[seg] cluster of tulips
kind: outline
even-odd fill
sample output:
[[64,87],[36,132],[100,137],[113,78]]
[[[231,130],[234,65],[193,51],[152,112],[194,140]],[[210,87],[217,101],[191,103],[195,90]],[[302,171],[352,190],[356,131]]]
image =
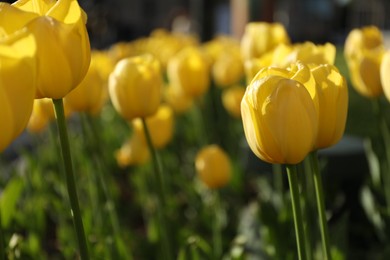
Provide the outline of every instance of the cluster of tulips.
[[[132,171],[143,169],[154,174],[141,179],[139,186],[151,197],[152,210],[143,213],[156,216],[151,218],[156,226],[158,253],[163,259],[198,259],[200,252],[205,257],[220,259],[227,254],[222,232],[225,221],[220,217],[225,210],[222,199],[223,189],[243,174],[237,159],[241,151],[238,144],[243,135],[251,151],[263,161],[274,165],[275,172],[281,164],[286,166],[295,234],[296,246],[295,254],[301,259],[313,259],[312,244],[306,212],[313,194],[305,194],[302,187],[313,185],[322,244],[321,259],[332,259],[317,151],[335,145],[343,136],[346,124],[348,107],[348,88],[346,79],[335,65],[336,47],[330,43],[320,45],[309,42],[292,44],[284,27],[277,23],[256,22],[247,24],[243,38],[238,40],[228,36],[217,36],[210,41],[202,43],[195,36],[172,33],[162,29],[155,30],[147,37],[128,42],[116,43],[106,50],[91,50],[86,26],[87,16],[76,0],[19,0],[12,4],[0,2],[0,78],[0,122],[0,152],[4,152],[26,128],[31,136],[46,133],[52,121],[56,120],[63,162],[63,166],[56,170],[64,172],[78,249],[71,252],[85,259],[98,256],[101,251],[93,249],[90,236],[85,233],[77,186],[81,168],[72,162],[72,138],[68,137],[67,125],[82,124],[88,154],[83,156],[97,165],[95,184],[106,202],[116,248],[110,257],[132,260],[135,249],[124,237],[107,179],[112,177],[106,161],[114,160],[117,166],[116,170]],[[387,171],[390,167],[390,137],[385,118],[376,99],[384,93],[390,101],[390,80],[387,72],[390,62],[390,52],[386,52],[381,32],[375,26],[352,30],[345,43],[345,55],[352,84],[360,94],[374,100],[381,120],[380,128],[386,147],[387,160],[382,171],[383,191],[390,180]],[[163,159],[168,159],[185,168],[187,162],[197,175],[181,181],[178,186],[198,190],[208,198],[212,215],[212,242],[208,243],[190,233],[188,242],[178,243],[172,231],[172,205],[174,176],[165,169],[172,169]],[[103,146],[110,141],[95,124],[104,113],[112,109],[121,119],[110,114],[105,120],[103,128],[113,128],[116,120],[124,121],[126,136],[110,137],[123,143],[107,154]],[[7,249],[4,233],[0,227],[0,256],[5,259]],[[275,247],[270,256],[287,257]],[[242,259],[245,253],[232,252],[231,259]],[[171,150],[177,158],[164,157],[164,150]],[[390,193],[385,191],[387,206],[390,213]],[[177,244],[190,246],[191,250],[175,248]],[[305,161],[309,166],[301,177]],[[178,227],[181,239],[185,232]],[[276,179],[281,177],[281,173],[274,173]],[[278,196],[284,198],[284,189]]]

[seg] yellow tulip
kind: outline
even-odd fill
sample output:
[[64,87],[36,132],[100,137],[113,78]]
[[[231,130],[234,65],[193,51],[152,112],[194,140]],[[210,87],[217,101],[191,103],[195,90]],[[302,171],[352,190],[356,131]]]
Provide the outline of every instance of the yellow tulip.
[[167,70],[168,78],[171,83],[176,85],[182,88],[183,92],[190,96],[195,98],[200,96],[204,94],[208,89],[210,84],[209,67],[209,63],[206,58],[201,52],[198,48],[192,47],[187,47],[179,52],[169,60]]
[[0,152],[4,150],[25,128],[31,115],[36,89],[36,44],[35,39],[29,31],[24,29],[9,35],[0,35],[0,120],[1,124],[0,145]]
[[278,44],[274,49],[269,51],[258,58],[253,58],[249,59],[244,62],[244,66],[247,84],[249,84],[257,73],[262,69],[266,67],[273,66],[278,66],[278,67],[282,66],[285,62],[286,57],[292,52],[292,46],[285,44]]
[[390,50],[388,50],[384,55],[381,64],[380,69],[380,73],[381,83],[383,87],[384,93],[386,98],[390,101]]
[[362,95],[366,97],[373,98],[378,97],[383,94],[383,88],[381,83],[380,74],[380,68],[384,52],[385,51],[379,50],[381,51],[363,51],[352,60],[347,63],[349,69],[352,85],[357,92]]
[[318,118],[314,104],[308,91],[300,82],[278,75],[268,75],[261,77],[261,72],[259,72],[247,88],[241,103],[241,111],[245,135],[248,143],[252,151],[261,159],[269,163],[288,164],[296,164],[302,161],[309,152],[313,150],[317,136],[318,128]]
[[20,29],[22,27],[27,27],[35,36],[37,43],[38,69],[37,90],[36,97],[41,98],[45,97],[57,99],[62,98],[80,83],[84,77],[88,69],[90,61],[90,47],[89,40],[85,24],[86,22],[86,16],[76,0],[63,0],[55,1],[33,0],[20,0],[6,7],[7,11],[1,12],[0,20],[12,25],[6,25],[8,31]]
[[91,54],[91,65],[89,66],[94,66],[99,73],[103,81],[107,83],[110,74],[113,70],[115,66],[115,65],[113,60],[106,51],[103,51],[93,50]]
[[116,64],[114,71],[110,74],[109,83],[109,94],[112,102],[115,108],[126,120],[130,121],[135,118],[140,117],[147,117],[153,115],[159,107],[162,94],[162,87],[163,81],[159,62],[152,55],[144,54],[146,55],[123,59]]
[[268,67],[261,70],[256,76],[257,79],[262,78],[266,76],[273,75],[280,76],[298,81],[300,83],[306,88],[310,95],[315,106],[315,110],[319,115],[319,101],[316,82],[308,66],[300,62],[290,64],[288,68]]
[[[52,99],[48,98],[43,98],[41,99],[35,99],[34,101],[32,113],[27,126],[27,130],[34,133],[42,132],[46,127],[49,122],[55,119],[55,113],[53,105]],[[65,98],[64,103],[64,109],[65,119],[71,116],[73,111],[69,105],[69,104]]]
[[139,165],[147,162],[148,161],[150,156],[148,148],[145,142],[136,134],[133,135],[133,136],[122,145],[120,149],[118,149],[115,153],[115,157],[119,166],[123,168],[132,165]]
[[234,52],[226,52],[218,57],[212,67],[212,75],[215,82],[218,87],[225,87],[230,86],[239,82],[243,77],[244,73],[243,62],[239,53]]
[[[27,130],[32,133],[39,133],[45,130],[48,124],[51,119],[48,114],[47,112],[48,108],[45,108],[46,104],[50,106],[53,119],[54,117],[54,112],[53,105],[51,99],[35,99],[31,116],[27,125]],[[45,101],[47,100],[48,102]]]
[[317,87],[317,94],[319,102],[319,121],[318,134],[316,144],[316,148],[325,148],[331,146],[339,141],[344,133],[347,116],[348,106],[348,90],[345,78],[341,75],[335,66],[327,64],[322,64],[313,67],[311,71],[315,79]]
[[193,105],[193,99],[189,96],[185,94],[181,88],[176,86],[172,84],[166,86],[164,92],[164,99],[166,103],[170,105],[175,112],[176,114],[180,114],[184,113],[190,109]]
[[283,43],[288,44],[290,43],[290,39],[283,25],[278,23],[255,22],[251,22],[246,25],[244,34],[241,41],[241,49],[242,57],[246,60],[253,58],[258,58],[267,52],[273,49],[278,45]]
[[199,178],[208,188],[215,189],[220,188],[226,185],[230,181],[231,175],[231,169],[230,160],[228,156],[219,146],[215,145],[210,145],[201,149],[197,154],[195,160],[195,166],[197,174]]
[[241,116],[241,102],[243,97],[245,93],[245,88],[237,85],[226,89],[222,92],[222,103],[227,112],[233,117],[238,118],[242,117]]
[[220,56],[226,54],[224,53],[229,52],[231,51],[236,52],[236,51],[240,52],[240,42],[238,41],[234,38],[230,36],[226,35],[218,35],[211,40],[203,44],[202,45],[202,49],[207,56],[210,61],[212,65]]
[[[171,107],[167,105],[161,105],[155,114],[147,118],[146,119],[146,123],[150,132],[152,143],[156,149],[160,149],[164,147],[172,140],[174,129],[174,115],[173,111]],[[132,122],[133,127],[136,134],[146,143],[146,138],[145,136],[142,122],[140,118],[135,118]]]
[[347,36],[344,47],[344,54],[348,62],[351,58],[352,59],[362,50],[367,50],[384,49],[384,45],[382,32],[375,26],[365,26],[365,27],[353,29]]
[[82,82],[65,97],[66,102],[70,109],[76,112],[85,112],[94,115],[99,113],[107,98],[107,91],[96,64],[92,63],[85,77]]
[[379,29],[373,26],[370,26],[352,30],[348,35],[345,43],[344,54],[349,70],[352,85],[358,93],[366,97],[371,98],[378,97],[383,94],[383,90],[380,77],[380,68],[383,56],[385,52],[383,41],[383,37]]
[[329,43],[325,43],[324,45],[316,45],[311,42],[306,42],[294,45],[292,50],[290,54],[288,54],[284,61],[279,65],[285,67],[292,63],[299,61],[306,64],[312,64],[310,63],[319,64],[334,64],[335,59],[336,55],[336,48],[333,44]]

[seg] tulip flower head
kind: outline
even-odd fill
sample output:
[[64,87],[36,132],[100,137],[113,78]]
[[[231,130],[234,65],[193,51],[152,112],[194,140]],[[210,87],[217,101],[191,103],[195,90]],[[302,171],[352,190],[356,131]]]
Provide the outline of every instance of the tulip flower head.
[[139,165],[145,163],[149,160],[149,156],[150,157],[148,148],[145,142],[136,134],[133,135],[133,136],[122,145],[120,149],[118,149],[115,153],[115,157],[119,166],[123,168],[124,168],[131,165]]
[[282,24],[277,23],[255,22],[251,22],[246,25],[244,34],[241,41],[241,51],[243,59],[246,60],[253,58],[260,58],[264,54],[269,51],[270,51],[280,44],[289,44],[290,40],[288,35],[285,29]]
[[352,85],[358,93],[366,97],[371,98],[378,97],[383,94],[383,90],[380,77],[380,68],[383,56],[385,52],[382,34],[378,28],[373,26],[370,26],[352,30],[348,35],[345,43],[344,54],[349,69]]
[[[34,37],[26,28],[9,35],[0,35],[0,120],[1,124],[0,145],[0,152],[4,150],[25,128],[27,124],[32,111],[36,88],[36,42]],[[2,5],[0,5],[0,10],[2,10]]]
[[107,98],[107,93],[106,86],[103,81],[101,74],[97,67],[97,64],[92,63],[85,77],[79,85],[68,94],[65,98],[68,105],[73,111],[78,112],[83,112],[88,113],[94,115],[100,111],[104,104]]
[[187,47],[179,52],[169,60],[167,70],[168,78],[171,83],[176,85],[182,88],[183,92],[190,96],[195,98],[200,96],[204,94],[208,89],[210,84],[209,67],[209,63],[206,58],[201,52],[198,48],[192,47]]
[[268,75],[262,77],[261,70],[247,88],[241,103],[241,111],[245,135],[248,143],[252,151],[261,159],[269,163],[288,164],[296,164],[302,161],[306,156],[314,147],[317,136],[318,126],[318,115],[314,104],[310,94],[303,84],[298,81],[278,75]]
[[0,15],[0,25],[5,24],[6,30],[8,32],[19,30],[22,28],[26,28],[33,33],[37,43],[38,70],[36,98],[42,98],[46,97],[56,99],[62,98],[80,83],[84,77],[88,69],[90,61],[90,44],[85,24],[86,22],[86,15],[75,0],[43,1],[45,0],[20,0],[10,5],[2,4]]
[[241,116],[241,102],[243,97],[245,93],[245,88],[242,87],[238,85],[236,85],[226,89],[222,92],[222,103],[227,112],[233,117],[236,118],[240,118]]
[[217,86],[222,87],[226,87],[231,86],[239,82],[243,77],[244,73],[243,62],[239,52],[227,52],[224,54],[220,55],[218,59],[215,62],[212,67],[212,75],[215,82]]
[[195,161],[195,166],[197,174],[200,179],[208,188],[215,189],[220,188],[226,185],[230,181],[231,175],[231,169],[230,160],[228,156],[219,146],[215,145],[209,145],[200,150],[196,156]]
[[[164,147],[172,140],[174,129],[174,115],[173,111],[171,107],[167,105],[161,105],[155,114],[151,116],[146,118],[146,123],[150,132],[152,143],[156,149],[160,149]],[[145,136],[142,122],[140,118],[136,118],[131,122],[135,132],[146,145],[146,138]]]
[[316,45],[311,42],[306,42],[299,44],[295,44],[292,51],[285,58],[283,62],[279,65],[285,67],[292,63],[299,61],[306,64],[334,64],[335,59],[336,55],[336,48],[333,44],[329,43],[325,43],[324,45]]
[[193,105],[193,98],[185,94],[181,88],[172,84],[170,84],[164,88],[164,101],[172,107],[176,114],[180,114],[184,113],[190,109]]
[[381,63],[380,72],[381,84],[382,84],[385,96],[389,102],[390,100],[390,50],[388,50],[384,55]]
[[337,143],[341,138],[344,132],[347,117],[348,105],[348,90],[345,78],[341,75],[335,66],[328,64],[322,64],[311,67],[311,71],[316,82],[319,105],[319,124],[316,144],[316,148],[324,148],[329,147]]
[[116,64],[114,71],[110,74],[109,83],[109,95],[116,110],[129,122],[138,117],[147,117],[153,115],[159,107],[162,94],[162,87],[163,81],[159,61],[151,55],[146,54],[140,56],[123,59]]

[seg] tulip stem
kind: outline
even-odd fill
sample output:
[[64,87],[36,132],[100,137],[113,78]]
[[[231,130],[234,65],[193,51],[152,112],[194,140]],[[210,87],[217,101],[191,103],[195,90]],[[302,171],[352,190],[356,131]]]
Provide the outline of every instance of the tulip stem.
[[[93,175],[96,187],[98,188],[98,192],[102,194],[104,202],[104,209],[106,209],[115,239],[115,243],[118,256],[122,259],[132,259],[132,253],[130,247],[124,246],[124,240],[122,236],[119,222],[119,218],[116,211],[115,204],[112,198],[111,194],[107,185],[108,181],[106,177],[106,173],[109,172],[106,165],[104,164],[105,160],[101,160],[104,154],[102,148],[101,143],[101,139],[97,130],[98,128],[95,121],[91,116],[84,114],[82,117],[86,142],[87,142],[89,150],[93,155],[96,166],[97,171],[95,171]],[[88,133],[92,133],[92,137],[88,137]],[[99,199],[98,202],[99,205]]]
[[320,224],[320,228],[322,241],[322,245],[324,257],[325,260],[332,260],[329,240],[328,228],[327,221],[325,211],[325,205],[323,191],[322,178],[320,174],[318,163],[318,159],[317,152],[313,150],[309,155],[313,177],[314,184],[316,197],[316,201]]
[[154,169],[155,179],[157,182],[157,204],[158,208],[157,211],[159,222],[159,229],[160,235],[159,240],[160,238],[163,254],[164,260],[169,260],[173,259],[171,253],[170,241],[168,234],[168,229],[166,217],[166,198],[165,193],[166,189],[160,162],[155,148],[153,145],[149,129],[147,124],[145,118],[141,118],[146,139],[150,152],[152,156],[153,165]]
[[2,219],[1,217],[2,211],[0,206],[0,259],[2,260],[6,260],[6,249],[4,236],[4,232],[2,224]]
[[221,206],[220,202],[219,193],[217,189],[214,193],[214,222],[215,220],[213,227],[213,238],[214,256],[216,260],[220,259],[222,251],[222,246],[221,227],[220,216],[221,210]]
[[302,214],[302,210],[300,202],[299,185],[298,186],[297,170],[296,165],[286,165],[287,173],[290,187],[290,191],[292,206],[294,222],[296,238],[298,254],[300,260],[306,260],[306,252],[305,245],[304,228]]
[[390,215],[390,187],[389,189],[390,181],[390,135],[386,120],[386,119],[383,114],[379,98],[373,100],[373,109],[378,121],[378,127],[379,133],[383,139],[386,158],[386,163],[387,169],[381,171],[382,177],[381,175],[382,179],[383,190],[385,197],[387,209],[387,214]]
[[53,99],[53,102],[55,110],[59,136],[61,147],[62,155],[65,171],[68,194],[71,206],[71,213],[75,230],[76,231],[80,254],[81,259],[85,260],[89,259],[88,248],[79,206],[77,191],[75,182],[72,162],[69,142],[65,118],[64,112],[63,99]]

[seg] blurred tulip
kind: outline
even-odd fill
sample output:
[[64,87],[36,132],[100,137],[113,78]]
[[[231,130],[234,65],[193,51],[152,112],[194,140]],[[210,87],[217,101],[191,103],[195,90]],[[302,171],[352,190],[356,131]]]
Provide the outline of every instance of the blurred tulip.
[[311,42],[306,42],[299,44],[295,44],[289,55],[286,56],[283,62],[278,65],[285,67],[292,63],[299,61],[306,64],[334,64],[335,59],[336,55],[336,48],[333,44],[329,43],[325,43],[324,45],[316,45]]
[[226,52],[230,52],[231,51],[236,52],[236,51],[240,52],[240,42],[238,41],[234,38],[230,36],[226,35],[218,35],[211,40],[202,44],[202,49],[204,52],[209,58],[211,64],[212,64],[222,55],[226,54]]
[[201,52],[198,48],[192,47],[187,47],[171,58],[168,63],[167,74],[168,72],[168,78],[171,83],[176,85],[182,88],[183,92],[190,96],[195,98],[200,96],[204,94],[208,89],[210,84],[209,69],[209,64],[205,56]]
[[239,52],[230,51],[232,52],[227,52],[219,56],[215,62],[212,67],[212,75],[215,82],[218,87],[225,87],[230,86],[239,82],[243,78],[244,74],[243,62]]
[[380,68],[380,72],[381,84],[382,84],[385,96],[389,102],[390,100],[390,50],[388,50],[384,55],[382,60]]
[[117,162],[120,167],[124,168],[131,165],[138,165],[146,163],[149,159],[150,156],[148,147],[147,146],[143,140],[136,134],[134,134],[131,138],[124,143],[120,149],[115,152],[115,157]]
[[322,64],[313,67],[311,70],[316,82],[319,101],[319,116],[318,133],[316,145],[316,148],[324,148],[329,147],[335,144],[340,140],[344,133],[347,116],[348,106],[348,87],[345,79],[339,72],[335,66],[328,64]]
[[138,117],[147,117],[153,115],[159,107],[162,94],[162,85],[163,81],[159,63],[152,55],[144,55],[130,58],[126,58],[118,62],[114,70],[111,74],[109,80],[109,92],[111,100],[116,110],[120,113],[122,117],[129,121]]
[[[174,115],[173,111],[170,106],[166,105],[161,105],[155,114],[151,116],[146,118],[146,123],[150,132],[151,137],[154,148],[159,149],[164,147],[172,140],[174,129]],[[144,142],[146,145],[146,139],[141,119],[137,118],[132,121],[132,124],[135,132]]]
[[266,67],[273,66],[281,66],[281,64],[284,64],[286,58],[292,51],[292,46],[285,44],[280,44],[272,50],[264,54],[258,58],[253,58],[249,59],[244,62],[244,66],[247,84],[249,84],[257,73],[262,69]]
[[90,44],[85,24],[87,19],[85,14],[78,4],[76,0],[43,1],[31,0],[19,0],[11,5],[2,5],[2,10],[7,10],[0,13],[0,21],[8,21],[6,26],[8,30],[16,30],[26,26],[34,35],[37,42],[38,69],[37,90],[36,97],[41,98],[46,97],[56,99],[62,98],[80,83],[84,77],[88,69],[90,61]]
[[89,66],[94,66],[97,71],[99,72],[100,76],[105,84],[108,84],[108,79],[110,74],[114,69],[115,65],[113,60],[106,51],[103,51],[93,50],[91,54],[91,65]]
[[47,114],[47,113],[43,107],[44,106],[42,100],[47,100],[51,103],[46,103],[51,106],[51,108],[53,115],[53,119],[54,117],[54,112],[53,105],[51,99],[35,99],[34,102],[32,113],[30,117],[29,121],[27,125],[27,130],[32,133],[38,133],[43,132],[46,128],[50,120],[50,119]]
[[227,112],[233,117],[238,118],[242,117],[241,116],[241,102],[243,97],[245,93],[245,88],[237,85],[226,89],[222,92],[222,103]]
[[383,37],[379,29],[373,26],[369,26],[353,30],[349,33],[345,42],[344,54],[348,65],[352,85],[359,94],[369,98],[374,98],[383,94],[383,90],[380,77],[380,68],[383,56],[385,52],[383,41]]
[[[55,119],[55,113],[53,105],[52,99],[48,98],[44,98],[40,99],[35,99],[34,101],[32,113],[27,126],[27,130],[33,133],[37,133],[41,132],[45,129],[49,122]],[[64,99],[64,112],[65,118],[69,118],[74,111],[70,107],[67,101]]]
[[[0,78],[1,82],[0,87],[0,120],[1,124],[0,145],[0,152],[4,150],[25,128],[27,124],[32,111],[33,103],[36,91],[36,63],[37,65],[36,54],[37,50],[34,36],[26,28],[9,35],[3,35],[0,39],[0,46],[1,50],[0,57]],[[2,10],[2,5],[0,5],[0,10]]]
[[261,159],[269,163],[288,164],[296,164],[302,161],[309,152],[313,150],[317,136],[318,126],[318,118],[314,104],[308,91],[300,82],[278,75],[268,75],[262,76],[260,71],[247,88],[241,103],[241,111],[245,135],[248,143],[252,151]]
[[192,35],[181,33],[171,33],[165,30],[157,29],[152,32],[150,36],[147,40],[147,45],[145,46],[143,51],[148,53],[152,53],[161,63],[163,70],[166,70],[167,65],[171,57],[175,55],[181,50],[185,48],[190,46],[194,46],[198,45],[198,40]]
[[375,26],[365,26],[365,27],[353,29],[347,36],[344,47],[344,54],[348,62],[351,58],[352,59],[362,50],[367,50],[384,49],[384,45],[382,32]]
[[109,57],[113,60],[114,64],[123,59],[128,58],[132,56],[134,56],[138,54],[134,49],[132,45],[128,42],[117,42],[110,46],[108,53]]
[[84,112],[89,114],[94,115],[98,114],[103,106],[107,99],[107,90],[101,77],[101,75],[97,67],[97,64],[92,63],[85,77],[82,82],[65,97],[66,102],[70,109],[76,112]]
[[251,22],[246,25],[244,34],[241,41],[241,49],[242,57],[246,60],[253,58],[258,58],[267,52],[273,49],[278,45],[283,43],[288,44],[290,43],[290,39],[283,25],[278,23],[255,22]]
[[178,87],[171,84],[166,87],[165,86],[164,99],[168,105],[169,104],[172,107],[176,114],[180,114],[184,113],[190,109],[193,105],[193,99],[185,94],[182,89]]
[[228,184],[231,178],[231,169],[230,160],[228,156],[219,146],[215,145],[210,145],[201,149],[197,154],[195,160],[195,166],[197,174],[199,178],[207,187],[211,189],[215,189],[223,187]]

